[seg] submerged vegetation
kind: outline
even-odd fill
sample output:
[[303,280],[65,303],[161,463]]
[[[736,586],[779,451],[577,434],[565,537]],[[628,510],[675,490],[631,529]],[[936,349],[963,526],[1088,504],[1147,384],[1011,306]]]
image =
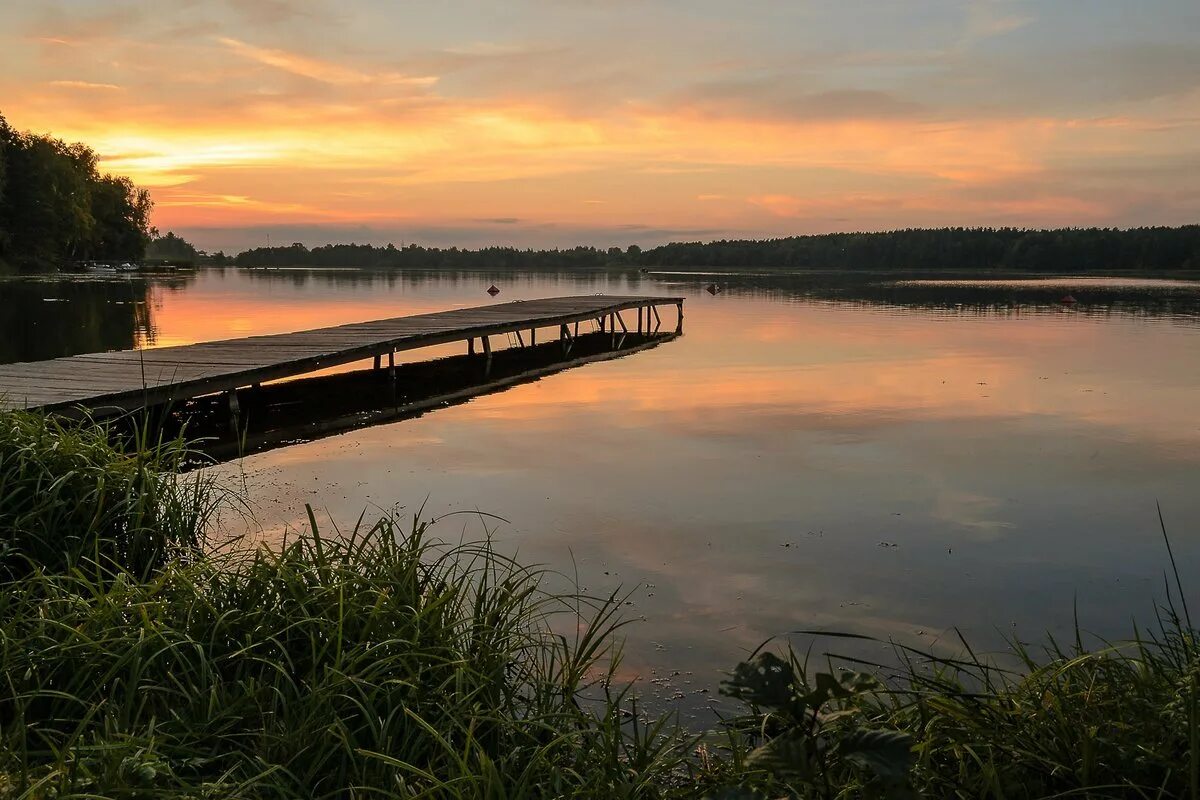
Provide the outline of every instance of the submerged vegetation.
[[139,435],[124,452],[100,429],[16,413],[0,417],[0,543],[4,544],[0,604],[0,797],[488,797],[766,798],[939,797],[1200,797],[1200,655],[1185,604],[1170,597],[1156,629],[1125,645],[1049,644],[1044,652],[1014,644],[1023,668],[1012,673],[966,653],[954,659],[898,647],[894,664],[809,660],[765,650],[734,669],[723,687],[746,711],[703,734],[685,733],[668,718],[644,720],[628,688],[615,683],[620,598],[552,594],[542,589],[540,573],[498,555],[485,543],[443,547],[419,521],[407,527],[388,517],[329,535],[315,524],[280,547],[234,551],[206,546],[203,534],[216,489],[202,478],[178,473],[183,448]]

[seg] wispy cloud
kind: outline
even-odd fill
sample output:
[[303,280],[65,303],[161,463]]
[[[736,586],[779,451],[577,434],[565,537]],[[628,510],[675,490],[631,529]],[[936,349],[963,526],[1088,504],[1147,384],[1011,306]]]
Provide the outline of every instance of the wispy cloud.
[[77,80],[54,80],[49,82],[49,85],[59,88],[86,90],[115,91],[122,90],[123,87],[109,83],[101,83]]
[[1012,12],[1010,5],[994,0],[976,0],[967,7],[965,28],[961,45],[966,46],[982,40],[1012,33],[1034,22],[1036,18],[1032,15]]
[[225,228],[302,219],[334,224],[422,225],[442,240],[561,241],[585,231],[624,232],[641,243],[668,236],[781,234],[834,228],[932,224],[1170,223],[1200,216],[1195,166],[1200,160],[1200,61],[1193,16],[1165,7],[1125,32],[1120,0],[1096,0],[1085,20],[1066,4],[1016,0],[876,4],[869,18],[843,5],[747,0],[735,11],[727,4],[645,3],[635,19],[605,3],[541,3],[497,7],[482,0],[414,5],[358,0],[162,0],[152,16],[142,0],[41,0],[5,5],[0,30],[0,96],[10,123],[95,145],[108,169],[154,189],[157,224]]
[[334,62],[309,57],[284,50],[260,47],[230,37],[219,37],[218,41],[237,55],[252,61],[296,75],[329,84],[346,86],[376,84],[417,88],[428,88],[437,82],[437,76],[411,76],[392,71],[375,72],[358,69]]

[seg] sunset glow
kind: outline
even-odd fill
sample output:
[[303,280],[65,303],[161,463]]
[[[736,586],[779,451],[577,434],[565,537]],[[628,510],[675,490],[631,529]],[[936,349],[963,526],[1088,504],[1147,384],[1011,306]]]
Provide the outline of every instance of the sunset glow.
[[14,126],[88,142],[103,155],[103,166],[153,190],[156,225],[194,238],[201,247],[234,249],[264,241],[416,241],[427,244],[606,245],[928,225],[1128,225],[1193,223],[1200,215],[1200,61],[1197,9],[1191,2],[920,2],[908,4],[722,3],[549,3],[533,0],[496,6],[467,2],[409,5],[353,0],[346,2],[53,2],[6,5],[0,12],[0,110]]

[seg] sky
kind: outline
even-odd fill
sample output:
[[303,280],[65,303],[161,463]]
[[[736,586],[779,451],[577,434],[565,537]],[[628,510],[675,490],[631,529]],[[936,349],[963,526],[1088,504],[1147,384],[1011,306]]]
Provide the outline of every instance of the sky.
[[941,225],[1124,226],[1200,223],[1200,4],[1194,0],[789,0],[503,0],[113,0],[16,0],[0,4],[0,112],[16,127],[89,143],[102,155],[102,166],[152,190],[155,224],[209,249],[338,241],[432,245],[603,246]]

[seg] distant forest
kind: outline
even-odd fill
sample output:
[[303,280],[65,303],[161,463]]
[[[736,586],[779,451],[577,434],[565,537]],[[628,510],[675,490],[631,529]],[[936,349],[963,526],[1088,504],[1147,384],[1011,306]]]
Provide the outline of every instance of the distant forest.
[[551,270],[607,267],[615,263],[629,263],[641,253],[635,245],[626,251],[614,247],[604,250],[584,246],[559,250],[527,250],[505,247],[489,247],[476,250],[453,248],[430,248],[414,245],[398,248],[391,244],[383,247],[351,244],[330,244],[309,249],[298,242],[287,247],[256,248],[237,255],[233,262],[239,266],[371,267],[378,268],[492,270],[520,269],[531,270]]
[[0,263],[26,270],[47,270],[78,260],[135,261],[142,258],[151,233],[149,219],[152,203],[147,192],[134,186],[128,178],[99,173],[97,153],[84,144],[69,144],[51,137],[15,131],[0,115]]
[[1200,224],[1180,227],[1112,228],[1077,228],[1050,230],[1031,230],[1015,228],[967,228],[909,229],[877,233],[842,233],[793,237],[760,241],[745,240],[669,244],[642,252],[639,262],[642,266],[831,269],[995,269],[1036,272],[1080,272],[1102,270],[1159,270],[1200,269]]
[[1200,224],[1179,227],[1055,229],[977,228],[911,229],[874,233],[843,233],[800,236],[766,240],[731,240],[669,244],[645,250],[634,245],[625,249],[584,247],[559,250],[533,250],[499,247],[475,250],[341,244],[308,248],[298,243],[285,247],[257,248],[240,253],[233,261],[239,266],[283,266],[490,270],[520,269],[539,270],[621,267],[723,268],[736,269],[828,269],[845,270],[994,269],[1035,272],[1082,272],[1102,270],[1175,270],[1200,269]]

